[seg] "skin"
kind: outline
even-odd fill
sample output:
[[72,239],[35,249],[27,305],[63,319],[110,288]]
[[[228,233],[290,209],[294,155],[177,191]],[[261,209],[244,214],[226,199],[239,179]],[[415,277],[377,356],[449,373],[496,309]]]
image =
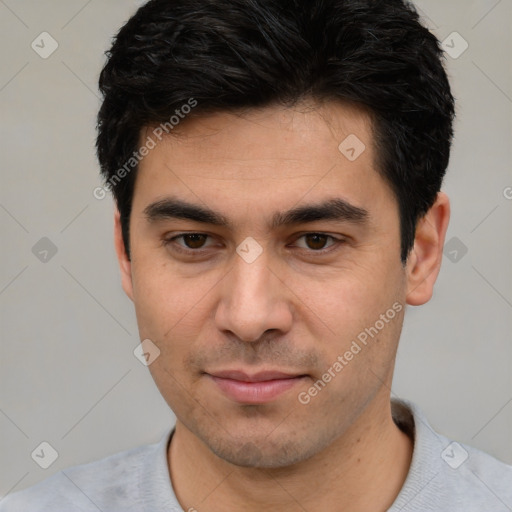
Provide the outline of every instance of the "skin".
[[[406,305],[421,305],[429,300],[441,265],[443,244],[450,213],[448,197],[440,191],[433,207],[418,224],[414,246],[404,267],[401,262],[398,204],[393,192],[378,172],[369,116],[354,106],[333,102],[322,105],[303,104],[292,109],[275,106],[238,114],[222,113],[182,121],[179,136],[168,136],[141,161],[136,180],[130,224],[131,261],[126,257],[117,210],[115,216],[115,240],[124,291],[134,303],[141,340],[150,338],[162,352],[148,368],[164,398],[177,416],[176,429],[168,450],[169,471],[174,490],[183,508],[211,512],[230,510],[257,511],[384,511],[391,506],[404,482],[410,465],[413,444],[391,419],[390,394],[394,363]],[[270,402],[248,405],[231,399],[204,373],[237,368],[249,373],[269,369],[307,376]],[[269,229],[268,222],[274,212],[337,197],[369,212],[365,223],[324,220]],[[233,225],[229,228],[180,219],[166,218],[150,222],[144,212],[146,206],[169,195],[222,213]],[[397,303],[404,307],[306,404],[299,403],[298,394],[306,391],[350,348],[353,340]],[[337,147],[349,134],[355,134],[367,147],[355,161],[349,161]],[[248,236],[256,239],[263,252],[250,264],[235,251]],[[210,235],[199,242],[181,238],[165,244],[165,240],[186,232]],[[307,238],[308,233],[322,233],[344,241]],[[190,251],[190,256],[177,251],[177,247]],[[141,141],[151,132],[143,129]],[[204,250],[200,257],[191,252]]]

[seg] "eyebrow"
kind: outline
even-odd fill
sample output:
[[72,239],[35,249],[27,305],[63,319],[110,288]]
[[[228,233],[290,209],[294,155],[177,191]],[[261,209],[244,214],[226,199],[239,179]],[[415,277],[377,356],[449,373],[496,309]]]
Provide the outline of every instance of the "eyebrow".
[[[269,225],[270,229],[276,229],[282,226],[307,223],[323,220],[331,220],[361,224],[366,223],[369,217],[369,213],[366,209],[353,205],[341,198],[334,198],[322,202],[296,207],[284,212],[275,212]],[[207,207],[198,205],[174,198],[168,197],[150,204],[143,210],[148,222],[155,222],[170,219],[183,219],[232,229],[232,224],[224,215]]]

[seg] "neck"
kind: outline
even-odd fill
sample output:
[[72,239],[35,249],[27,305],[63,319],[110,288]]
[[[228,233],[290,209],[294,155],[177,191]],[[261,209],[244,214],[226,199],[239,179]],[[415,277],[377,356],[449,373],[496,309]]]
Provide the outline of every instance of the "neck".
[[392,420],[389,395],[380,400],[376,397],[348,430],[326,449],[306,460],[288,467],[267,469],[239,467],[219,458],[178,420],[169,450],[168,457],[171,479],[178,500],[185,510],[198,510],[202,512],[218,512],[228,510],[283,512],[310,510],[360,512],[369,510],[384,511],[390,507],[401,489],[409,470],[413,447],[411,439],[398,428]]

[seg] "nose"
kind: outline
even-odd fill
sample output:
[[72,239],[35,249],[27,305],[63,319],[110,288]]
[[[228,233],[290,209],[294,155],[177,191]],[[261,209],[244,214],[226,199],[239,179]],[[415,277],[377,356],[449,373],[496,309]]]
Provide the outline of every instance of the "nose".
[[249,263],[239,256],[235,255],[233,268],[229,271],[222,281],[220,292],[221,294],[214,319],[219,330],[231,333],[241,340],[247,342],[254,342],[260,340],[263,334],[267,331],[277,330],[283,332],[289,331],[292,324],[293,313],[290,299],[293,295],[287,286],[283,283],[283,279],[277,270],[270,268],[266,250],[254,261]]

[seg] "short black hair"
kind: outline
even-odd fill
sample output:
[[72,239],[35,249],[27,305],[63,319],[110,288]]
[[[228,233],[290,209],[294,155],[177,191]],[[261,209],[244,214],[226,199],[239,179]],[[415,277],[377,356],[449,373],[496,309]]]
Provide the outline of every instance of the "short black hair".
[[[139,152],[139,138],[143,127],[165,122],[169,134],[175,124],[169,119],[187,111],[192,118],[217,112],[245,110],[273,105],[292,106],[305,99],[345,101],[364,107],[371,114],[374,143],[377,150],[378,170],[395,193],[400,211],[401,259],[404,265],[413,246],[417,222],[434,203],[448,165],[453,132],[454,100],[443,64],[444,56],[440,42],[420,21],[418,13],[411,3],[400,0],[151,0],[137,11],[116,35],[100,75],[99,87],[104,99],[98,114],[97,153],[105,183],[111,188],[120,213],[126,254],[130,257],[129,223]],[[193,109],[184,110],[184,105],[194,105]]]

